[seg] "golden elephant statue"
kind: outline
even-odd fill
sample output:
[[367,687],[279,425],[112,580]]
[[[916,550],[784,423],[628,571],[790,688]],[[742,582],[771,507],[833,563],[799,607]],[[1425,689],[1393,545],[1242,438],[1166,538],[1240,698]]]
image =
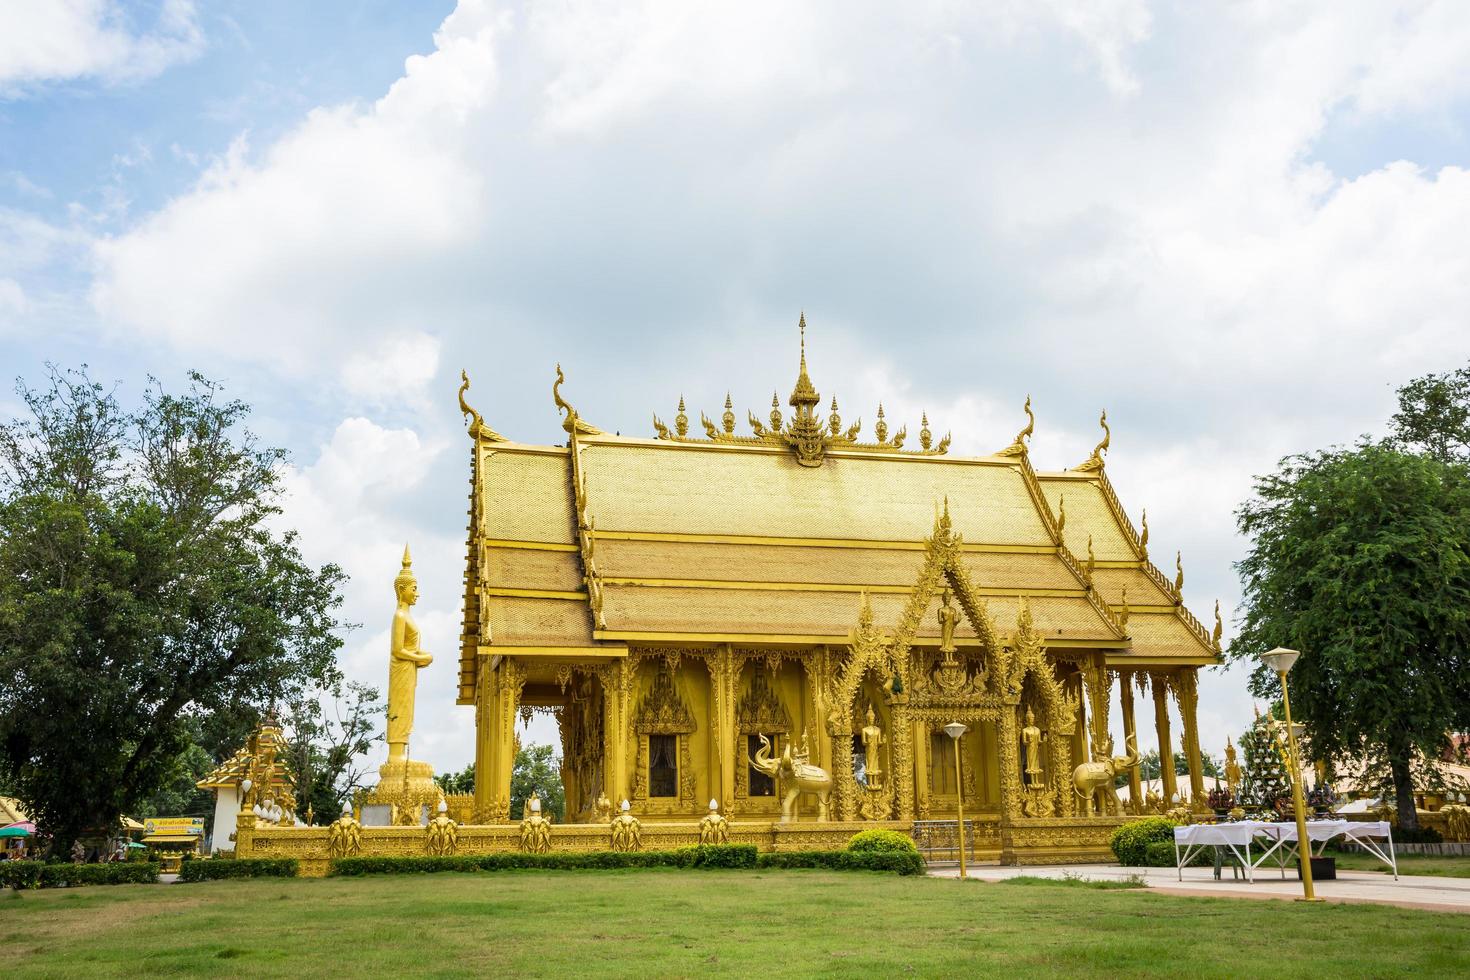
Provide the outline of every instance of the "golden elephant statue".
[[781,805],[782,812],[781,823],[790,822],[794,819],[795,805],[800,793],[811,793],[817,796],[819,807],[819,820],[827,820],[830,794],[833,786],[832,775],[823,769],[807,763],[808,754],[805,750],[794,756],[789,741],[779,758],[770,759],[771,743],[765,735],[760,735],[761,747],[749,761],[755,769],[773,778],[779,785],[784,784],[787,789]]
[[[1140,760],[1136,746],[1136,739],[1130,735],[1128,754],[1122,757],[1110,757],[1100,761],[1082,763],[1076,767],[1073,774],[1074,790],[1082,798],[1083,816],[1092,816],[1095,793],[1101,790],[1114,816],[1125,816],[1124,808],[1114,785],[1115,777],[1120,773],[1129,771],[1138,765]],[[1113,748],[1113,740],[1108,738],[1105,751],[1110,754]]]

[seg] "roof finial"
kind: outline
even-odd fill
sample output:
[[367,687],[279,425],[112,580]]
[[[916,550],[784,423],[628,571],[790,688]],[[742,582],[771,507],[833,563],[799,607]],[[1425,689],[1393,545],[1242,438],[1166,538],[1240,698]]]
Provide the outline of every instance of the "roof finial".
[[1126,627],[1128,623],[1131,613],[1128,603],[1126,585],[1121,590],[1120,606],[1118,617],[1121,626]]
[[726,434],[733,434],[736,420],[733,411],[732,397],[728,391],[727,392],[722,419],[723,428]]
[[1222,651],[1223,624],[1220,609],[1220,603],[1217,598],[1214,609],[1215,621],[1211,639],[1212,645],[1216,652]]
[[839,413],[837,398],[834,393],[831,403],[831,407],[829,419],[829,427],[831,435],[835,438],[839,435],[841,428],[841,417]]
[[929,450],[932,442],[932,436],[927,418],[927,412],[922,412],[921,417],[920,446],[924,450]]
[[885,420],[883,406],[880,401],[877,411],[877,421],[875,426],[875,430],[879,443],[883,444],[887,442],[888,430],[888,426]]
[[553,398],[559,409],[565,413],[563,428],[569,433],[577,433],[589,435],[601,434],[601,430],[580,419],[578,413],[561,395],[559,389],[565,382],[565,378],[559,362],[556,366],[557,378],[553,385]]
[[1146,508],[1142,513],[1142,527],[1139,546],[1141,560],[1147,561],[1148,556],[1149,526],[1148,525]]
[[800,346],[800,366],[798,378],[788,403],[800,413],[804,407],[808,412],[820,402],[820,397],[809,377],[806,365],[804,335],[806,327],[803,310],[799,324],[801,337]]
[[682,438],[686,436],[688,431],[689,423],[684,396],[681,394],[675,419],[675,430],[678,436]]
[[771,412],[769,417],[771,425],[772,431],[777,432],[781,430],[783,422],[782,415],[779,406],[779,393],[773,392]]
[[462,382],[458,394],[458,399],[462,414],[470,420],[468,431],[472,437],[481,437],[491,441],[506,441],[503,437],[485,424],[481,415],[466,402],[465,394],[469,389],[471,384],[466,371],[461,371]]
[[1095,447],[1088,459],[1074,469],[1081,471],[1088,471],[1101,470],[1104,465],[1104,455],[1110,447],[1110,429],[1107,423],[1106,411],[1102,410],[1099,423],[1104,433],[1103,437]]
[[1182,593],[1184,581],[1184,574],[1182,566],[1182,551],[1176,553],[1176,576],[1174,586],[1176,593]]
[[1059,502],[1057,518],[1057,528],[1059,537],[1065,529],[1066,522],[1065,499],[1064,494],[1059,497]]
[[1031,408],[1031,397],[1028,393],[1023,409],[1028,418],[1028,423],[1017,435],[1011,444],[996,455],[1007,456],[1025,455],[1028,451],[1028,441],[1034,431],[1035,417]]
[[1093,545],[1093,538],[1089,533],[1087,545],[1087,559],[1085,567],[1086,579],[1089,585],[1091,584],[1095,570],[1096,564]]

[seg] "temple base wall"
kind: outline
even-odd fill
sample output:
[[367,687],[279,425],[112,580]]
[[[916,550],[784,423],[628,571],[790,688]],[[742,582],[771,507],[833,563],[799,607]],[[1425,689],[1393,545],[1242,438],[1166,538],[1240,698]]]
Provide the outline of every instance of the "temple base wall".
[[[1000,860],[1002,864],[1057,864],[1077,862],[1112,862],[1108,842],[1113,831],[1125,818],[1059,818],[1013,822],[980,821],[967,844],[972,861]],[[729,843],[754,845],[761,851],[841,850],[856,832],[880,828],[910,833],[913,823],[904,821],[798,822],[730,821]],[[296,858],[303,877],[323,877],[329,872],[328,827],[264,827],[237,831],[236,858]],[[427,857],[425,827],[362,827],[360,857]],[[454,853],[458,856],[518,852],[521,844],[519,824],[460,825]],[[552,826],[552,852],[583,852],[611,850],[611,827],[603,824],[564,824]],[[641,837],[643,850],[666,850],[698,844],[698,822],[642,822]]]

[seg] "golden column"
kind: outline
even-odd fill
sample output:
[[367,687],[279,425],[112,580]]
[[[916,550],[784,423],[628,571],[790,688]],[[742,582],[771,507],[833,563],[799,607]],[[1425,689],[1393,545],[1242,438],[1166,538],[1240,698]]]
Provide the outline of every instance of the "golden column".
[[1169,674],[1153,673],[1150,677],[1155,707],[1156,725],[1159,748],[1161,779],[1165,804],[1171,807],[1177,792],[1177,782],[1173,757],[1173,749],[1168,712],[1168,690],[1170,682]]
[[[1133,674],[1119,673],[1120,698],[1120,710],[1122,718],[1125,752],[1129,744],[1136,746],[1136,724],[1134,711]],[[1128,770],[1131,809],[1136,813],[1141,813],[1143,797],[1138,767],[1134,766]]]
[[1191,789],[1191,808],[1201,812],[1208,811],[1197,728],[1197,668],[1183,668],[1179,674],[1175,691],[1180,710],[1183,728],[1184,749],[1189,766],[1189,777]]

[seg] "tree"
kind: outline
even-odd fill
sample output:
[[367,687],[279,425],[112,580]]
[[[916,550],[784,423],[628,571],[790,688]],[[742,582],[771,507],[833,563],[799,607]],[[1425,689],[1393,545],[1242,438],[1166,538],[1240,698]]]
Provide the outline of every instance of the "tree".
[[[359,682],[349,681],[293,701],[285,720],[286,751],[285,760],[295,779],[296,793],[296,812],[303,820],[310,805],[315,820],[324,817],[329,820],[340,813],[344,804],[364,783],[371,770],[367,757],[374,744],[383,740],[377,726],[383,710],[378,689]],[[330,698],[332,709],[330,718],[322,702]]]
[[[1410,764],[1418,752],[1434,757],[1446,746],[1447,732],[1470,725],[1470,469],[1429,455],[1405,453],[1389,446],[1362,442],[1348,450],[1340,448],[1286,458],[1275,473],[1256,479],[1254,497],[1237,510],[1238,529],[1253,540],[1247,555],[1238,565],[1245,592],[1243,625],[1230,648],[1233,659],[1248,659],[1279,645],[1303,651],[1289,679],[1294,719],[1306,725],[1311,758],[1383,757],[1390,770],[1402,827],[1417,828]],[[1250,681],[1255,695],[1280,699],[1278,679],[1258,663]]]
[[174,759],[165,779],[155,791],[139,802],[131,815],[139,818],[177,816],[200,817],[205,819],[206,833],[211,831],[214,808],[214,791],[198,789],[196,783],[215,768],[216,760],[196,742],[191,741]]
[[1410,382],[1398,391],[1399,410],[1391,419],[1393,441],[1399,448],[1422,452],[1442,462],[1470,461],[1470,367],[1438,375],[1428,375]]
[[534,791],[541,801],[543,813],[553,815],[558,821],[563,818],[565,809],[564,792],[560,771],[560,759],[554,755],[554,748],[549,745],[534,745],[520,749],[517,753],[512,771],[510,815],[513,820],[522,819],[524,803]]
[[[447,772],[435,777],[435,782],[445,794],[470,794],[474,791],[475,765],[471,763],[458,773],[451,773]],[[521,761],[518,753],[517,764]]]
[[86,831],[104,829],[162,788],[203,717],[248,705],[256,712],[334,680],[342,572],[334,566],[310,568],[299,554],[294,533],[276,529],[283,450],[262,447],[244,426],[249,408],[195,373],[183,395],[170,395],[152,380],[140,407],[131,411],[83,372],[53,370],[45,390],[16,387],[30,415],[0,425],[0,696],[0,765],[28,810],[64,851]]

